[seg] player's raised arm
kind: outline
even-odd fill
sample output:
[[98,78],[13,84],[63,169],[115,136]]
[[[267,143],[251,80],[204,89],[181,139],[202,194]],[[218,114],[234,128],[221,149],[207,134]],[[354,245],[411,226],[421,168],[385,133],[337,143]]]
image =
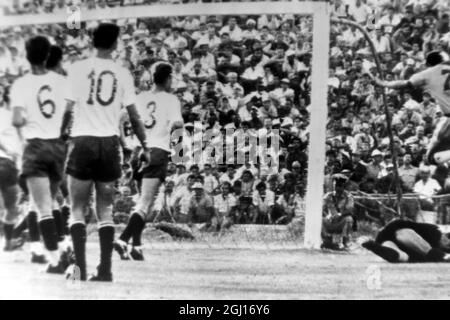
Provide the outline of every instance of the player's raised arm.
[[413,84],[408,80],[403,80],[385,81],[380,79],[376,77],[369,73],[370,76],[376,85],[392,89],[400,89],[408,87],[413,87]]

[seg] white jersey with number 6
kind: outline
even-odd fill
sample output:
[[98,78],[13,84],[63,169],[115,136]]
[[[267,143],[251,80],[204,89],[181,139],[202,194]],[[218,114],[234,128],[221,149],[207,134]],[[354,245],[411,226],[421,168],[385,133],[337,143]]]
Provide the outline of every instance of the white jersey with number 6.
[[170,152],[171,129],[174,122],[182,122],[183,120],[181,114],[181,105],[179,99],[175,95],[165,92],[146,91],[139,94],[137,98],[138,102],[138,111],[145,125],[147,142],[148,146],[152,148],[159,148]]
[[69,99],[76,102],[74,109],[74,121],[71,134],[73,137],[82,136],[107,137],[120,135],[119,127],[121,112],[122,108],[136,103],[136,99],[134,83],[132,76],[129,70],[112,60],[95,57],[76,62],[69,67],[68,76],[71,87],[71,95]]
[[413,75],[408,81],[415,87],[419,87],[430,94],[437,102],[446,116],[450,115],[450,65],[443,63],[427,69]]
[[65,77],[54,72],[50,72],[40,75],[28,74],[16,80],[11,87],[10,96],[12,108],[19,108],[23,110],[23,115],[26,120],[25,124],[22,128],[22,133],[25,139],[32,139],[36,138],[43,139],[55,139],[60,137],[63,114],[66,106],[66,98],[69,90],[68,83]]

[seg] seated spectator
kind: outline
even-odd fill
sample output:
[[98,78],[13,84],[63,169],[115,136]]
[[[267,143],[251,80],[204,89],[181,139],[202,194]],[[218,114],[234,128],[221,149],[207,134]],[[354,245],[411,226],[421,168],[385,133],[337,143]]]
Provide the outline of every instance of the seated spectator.
[[190,200],[188,206],[188,221],[191,223],[205,223],[210,226],[214,215],[214,210],[213,201],[210,196],[205,194],[203,185],[198,182],[192,185],[193,194],[191,195]]
[[176,213],[175,206],[175,200],[174,183],[172,180],[168,180],[160,189],[158,194],[153,205],[152,211],[152,215],[149,220],[155,222],[162,221],[175,222]]
[[214,196],[214,203],[215,215],[212,220],[211,224],[212,230],[217,231],[221,231],[229,228],[234,222],[233,211],[236,209],[237,201],[231,192],[231,184],[227,182],[224,182],[221,187],[221,194]]
[[437,181],[431,177],[431,172],[430,168],[426,166],[422,166],[420,169],[420,179],[414,186],[414,192],[420,194],[420,202],[422,210],[429,211],[434,211],[434,205],[432,197],[438,193],[441,189],[441,187]]
[[253,223],[266,224],[268,223],[271,224],[274,222],[272,214],[273,214],[273,210],[275,203],[275,195],[273,191],[269,190],[264,182],[261,182],[256,185],[256,189],[252,196],[253,202],[254,207],[255,206],[256,210],[256,214],[253,219]]
[[399,176],[403,184],[404,190],[407,192],[413,192],[416,182],[419,176],[419,168],[413,166],[412,163],[412,158],[410,154],[406,154],[403,158],[403,166],[399,167]]
[[[344,190],[346,184],[349,178],[342,174],[336,174],[333,176],[334,186],[334,191],[330,192],[325,195],[324,200],[322,235],[324,241],[323,246],[325,248],[337,248],[345,247],[349,244],[354,222],[353,216],[354,204],[354,200],[350,193]],[[336,234],[342,237],[342,243],[334,243],[332,236]]]

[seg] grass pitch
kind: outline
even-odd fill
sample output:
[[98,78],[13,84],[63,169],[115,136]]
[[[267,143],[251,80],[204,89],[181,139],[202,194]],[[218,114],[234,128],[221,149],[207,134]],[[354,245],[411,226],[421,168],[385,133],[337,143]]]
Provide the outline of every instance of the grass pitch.
[[[286,237],[286,229],[271,230],[246,226],[247,239],[241,237],[243,228],[236,227],[230,233],[220,236],[206,235],[193,241],[177,241],[151,228],[147,231],[144,252],[146,258],[145,262],[122,261],[114,254],[113,267],[114,283],[74,283],[61,276],[43,274],[43,266],[34,265],[29,262],[28,248],[12,254],[0,253],[0,299],[209,299],[448,299],[450,284],[450,264],[389,264],[359,247],[347,253],[336,253],[306,250],[301,248],[301,242],[293,236]],[[91,232],[87,246],[89,271],[94,271],[99,258],[99,253],[96,233]],[[267,242],[270,233],[273,241]],[[264,234],[260,237],[254,236],[260,232]],[[273,237],[278,233],[284,236]],[[239,241],[234,238],[238,233]]]

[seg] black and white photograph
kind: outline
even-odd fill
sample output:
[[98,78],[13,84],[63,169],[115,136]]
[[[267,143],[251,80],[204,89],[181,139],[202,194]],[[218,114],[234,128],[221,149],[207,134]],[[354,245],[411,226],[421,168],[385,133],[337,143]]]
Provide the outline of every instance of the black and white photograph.
[[[271,300],[450,300],[450,49],[450,0],[265,0],[243,1],[197,0],[0,0],[0,300],[178,300],[177,317],[245,318],[274,316]],[[223,301],[221,309],[207,306],[210,300]],[[189,301],[203,301],[202,307],[189,306]]]

